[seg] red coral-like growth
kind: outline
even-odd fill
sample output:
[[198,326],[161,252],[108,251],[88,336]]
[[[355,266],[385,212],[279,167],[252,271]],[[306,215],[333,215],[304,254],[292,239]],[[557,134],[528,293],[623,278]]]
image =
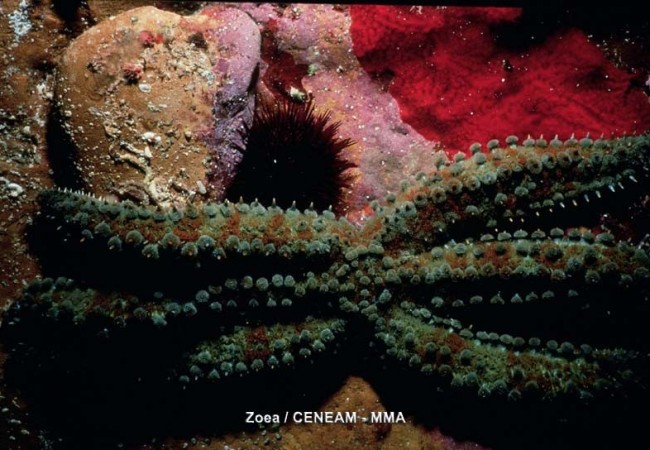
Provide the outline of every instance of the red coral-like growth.
[[522,34],[521,39],[529,42],[528,51],[514,51],[499,45],[496,38],[499,25],[516,20],[520,13],[520,9],[504,8],[412,8],[397,6],[374,6],[356,5],[351,8],[354,51],[365,70],[388,88],[399,104],[402,118],[428,139],[440,141],[451,151],[466,150],[469,143],[504,137],[510,134],[552,137],[557,133],[564,139],[575,133],[579,137],[589,132],[596,137],[603,133],[606,137],[645,132],[650,128],[650,107],[646,96],[640,89],[631,87],[634,76],[612,65],[582,31],[571,29],[553,35],[542,43],[535,42],[534,36]]
[[134,83],[138,82],[141,78],[143,73],[143,69],[141,65],[134,63],[125,63],[122,68],[123,76],[128,83]]
[[139,42],[145,47],[150,48],[154,46],[155,44],[159,44],[163,42],[163,35],[160,33],[153,34],[152,32],[145,30],[139,33],[138,38]]

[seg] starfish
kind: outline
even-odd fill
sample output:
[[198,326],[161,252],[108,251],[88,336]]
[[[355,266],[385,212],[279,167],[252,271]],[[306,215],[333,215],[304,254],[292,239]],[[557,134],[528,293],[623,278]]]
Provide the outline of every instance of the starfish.
[[45,190],[39,195],[40,212],[34,223],[35,247],[48,278],[34,280],[6,314],[0,335],[12,361],[29,361],[31,350],[52,338],[51,355],[80,339],[98,339],[128,355],[130,338],[154,344],[160,335],[176,347],[157,367],[182,385],[222,382],[227,377],[243,377],[321,360],[329,351],[346,352],[349,339],[364,339],[387,364],[415,372],[443,390],[468,392],[479,397],[501,397],[516,401],[526,396],[545,401],[624,395],[647,386],[647,354],[639,329],[647,315],[650,258],[643,245],[634,245],[604,229],[593,234],[604,213],[622,216],[647,193],[650,162],[650,138],[645,136],[616,139],[519,140],[511,135],[503,144],[492,139],[484,152],[478,143],[452,161],[441,158],[432,174],[419,174],[413,182],[405,182],[381,204],[373,202],[374,215],[359,227],[329,212],[229,201],[175,209],[141,207],[129,202],[117,203],[66,190]]

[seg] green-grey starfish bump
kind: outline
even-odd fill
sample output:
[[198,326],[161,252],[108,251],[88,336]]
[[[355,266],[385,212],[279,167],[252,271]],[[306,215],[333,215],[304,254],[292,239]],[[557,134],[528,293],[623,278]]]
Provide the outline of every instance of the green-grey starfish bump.
[[33,281],[6,314],[1,336],[13,359],[25,358],[36,341],[29,332],[35,324],[47,324],[46,330],[66,329],[70,337],[101,335],[108,344],[127,329],[144,336],[162,332],[176,333],[182,356],[162,368],[181,383],[205,383],[318,361],[329,351],[346,352],[345,339],[365,339],[387,363],[404,365],[431,378],[431,386],[517,400],[530,394],[545,400],[625,394],[627,386],[647,386],[647,358],[639,327],[647,313],[650,260],[647,251],[605,231],[593,235],[601,213],[619,214],[647,193],[650,139],[646,136],[608,140],[526,140],[520,146],[512,135],[502,144],[490,140],[487,153],[474,143],[467,158],[457,157],[454,162],[441,161],[437,170],[389,195],[384,207],[374,203],[375,215],[358,227],[330,212],[226,202],[168,210],[105,201],[86,194],[50,189],[39,194],[40,214],[35,222],[44,272],[53,277]]

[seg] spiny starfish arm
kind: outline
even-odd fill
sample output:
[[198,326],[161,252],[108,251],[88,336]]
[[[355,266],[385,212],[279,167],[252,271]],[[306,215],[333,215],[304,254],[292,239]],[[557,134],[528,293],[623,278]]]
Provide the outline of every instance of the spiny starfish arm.
[[201,290],[191,299],[180,300],[164,297],[161,293],[145,298],[81,287],[72,280],[60,276],[55,280],[49,278],[34,281],[26,288],[22,298],[15,302],[6,317],[7,325],[3,329],[3,339],[10,349],[27,348],[43,338],[44,331],[34,336],[33,323],[56,323],[62,329],[73,327],[76,335],[100,339],[119,333],[126,329],[137,330],[144,336],[163,333],[179,335],[176,340],[194,348],[185,359],[185,364],[174,369],[186,381],[207,377],[212,380],[235,373],[239,374],[277,368],[280,363],[285,366],[297,361],[311,360],[337,344],[345,330],[345,320],[341,318],[324,318],[341,312],[327,305],[325,293],[318,295],[324,303],[318,306],[308,300],[303,298],[311,283],[297,283],[291,277],[272,281],[273,285],[263,286],[259,281],[253,286],[252,280],[241,280],[233,285],[234,278],[227,280],[224,288],[212,286],[207,290]]
[[476,392],[479,397],[500,396],[515,401],[525,396],[540,396],[547,401],[557,397],[576,397],[586,400],[598,395],[608,395],[609,390],[631,388],[640,381],[638,375],[629,368],[643,365],[644,358],[635,352],[616,349],[593,350],[586,345],[578,351],[563,343],[559,352],[543,349],[521,351],[505,335],[474,339],[462,336],[458,329],[435,316],[426,321],[400,307],[393,307],[387,313],[385,320],[378,321],[375,335],[378,345],[384,349],[387,356],[434,378],[441,385],[449,385],[452,389]]
[[[293,270],[283,271],[268,254],[254,261],[260,268],[245,265],[234,271],[223,268],[215,273],[199,264],[183,267],[177,253],[162,254],[169,263],[174,275],[173,279],[168,280],[157,272],[162,267],[159,262],[150,259],[138,260],[134,268],[137,272],[130,284],[116,276],[121,267],[114,268],[101,276],[77,283],[66,277],[36,279],[25,288],[23,296],[14,304],[9,315],[20,315],[25,305],[42,310],[51,318],[57,319],[62,311],[77,324],[94,315],[109,319],[121,326],[132,321],[151,321],[164,327],[168,318],[181,314],[213,316],[216,324],[242,324],[257,320],[272,313],[264,322],[282,321],[286,313],[295,318],[322,314],[327,311],[337,311],[339,315],[359,311],[357,304],[363,305],[371,300],[375,284],[381,286],[384,282],[379,271],[374,271],[382,254],[381,247],[372,245],[362,251],[358,246],[348,251],[332,264],[326,259],[325,271],[315,273],[292,260]],[[112,265],[111,255],[125,253],[128,258],[121,262],[126,263],[135,256],[124,249],[106,249],[106,236],[92,240],[100,240],[99,256],[93,254],[106,268]],[[311,266],[318,266],[318,261],[311,261]],[[91,267],[86,275],[96,272]],[[177,283],[179,275],[184,283]],[[377,275],[371,280],[367,275]]]
[[[402,254],[398,260],[388,257],[382,259],[381,276],[391,294],[385,302],[378,299],[380,304],[399,303],[406,300],[420,307],[424,316],[448,314],[456,318],[469,319],[466,332],[492,326],[497,326],[511,333],[527,333],[526,338],[535,336],[537,332],[544,332],[549,340],[579,337],[590,343],[611,343],[598,332],[598,327],[615,320],[630,324],[615,332],[620,342],[625,342],[624,338],[638,333],[638,318],[648,314],[647,299],[650,294],[650,258],[645,251],[625,243],[615,243],[608,234],[584,236],[592,243],[564,238],[559,230],[553,230],[554,239],[545,238],[542,233],[535,233],[536,239],[514,239],[510,236],[500,236],[501,240],[487,239],[483,242],[453,244],[443,247],[434,247],[430,252],[418,255]],[[563,331],[552,319],[554,314],[586,323],[580,333]],[[541,313],[546,319],[530,329],[524,327],[532,320],[526,314],[536,317]],[[512,315],[512,323],[506,325],[498,318],[501,313]],[[549,328],[555,329],[556,335],[549,334]]]
[[[478,144],[471,148],[475,151],[471,158],[441,165],[436,172],[429,176],[421,174],[414,185],[404,182],[400,193],[387,197],[389,206],[382,209],[375,220],[383,221],[382,243],[387,247],[407,245],[411,248],[418,250],[453,239],[462,240],[492,229],[510,229],[546,226],[549,213],[553,213],[551,224],[568,224],[589,220],[590,210],[603,208],[600,199],[623,189],[627,192],[617,198],[617,208],[630,204],[639,194],[647,192],[648,171],[650,167],[650,136],[641,136],[609,140],[573,139],[563,142],[556,140],[550,142],[527,140],[522,147],[512,140],[502,149],[495,140],[488,143],[489,153],[481,153]],[[593,201],[592,208],[582,208]]]
[[[296,281],[293,276],[276,274],[269,279],[265,277],[254,278],[247,275],[240,278],[226,278],[223,282],[210,285],[189,295],[171,295],[158,291],[154,291],[139,295],[111,290],[101,290],[87,287],[65,277],[38,279],[33,281],[26,287],[22,296],[10,309],[8,316],[11,329],[11,319],[23,313],[36,314],[53,319],[79,324],[97,319],[102,326],[120,327],[137,322],[147,322],[162,328],[169,322],[179,317],[195,317],[207,316],[216,326],[235,326],[259,322],[280,322],[315,315],[324,315],[339,309],[331,307],[339,296],[354,290],[353,286],[336,284],[325,274],[318,276],[309,271],[304,280]],[[266,317],[272,312],[272,318]]]
[[[149,294],[155,290],[168,293],[186,288],[184,295],[231,278],[242,278],[247,275],[256,279],[265,277],[269,280],[276,274],[293,275],[300,281],[304,273],[326,271],[336,260],[344,260],[360,253],[382,254],[383,249],[346,220],[336,218],[329,211],[319,214],[312,210],[301,212],[294,208],[284,211],[276,207],[265,208],[258,204],[207,204],[198,209],[190,206],[183,211],[137,207],[129,203],[110,203],[87,195],[48,189],[39,196],[41,211],[35,227],[42,247],[41,260],[52,274],[66,276],[110,289]],[[111,267],[111,271],[96,270],[98,261],[105,267]]]
[[106,250],[140,251],[142,258],[159,260],[161,252],[166,252],[166,256],[189,259],[208,254],[218,261],[232,254],[244,255],[255,254],[267,255],[276,254],[285,257],[295,257],[340,253],[346,242],[357,238],[357,229],[344,219],[336,219],[333,213],[326,211],[320,214],[310,209],[301,212],[294,207],[284,210],[276,206],[265,207],[258,203],[208,203],[199,208],[191,205],[183,210],[135,206],[131,202],[113,203],[84,194],[45,189],[39,196],[41,211],[40,225],[42,230],[55,232],[58,239],[65,239],[68,245],[82,245],[97,238],[106,243]]
[[300,361],[316,359],[319,354],[338,345],[346,329],[346,322],[341,319],[317,319],[311,318],[300,323],[250,327],[238,327],[231,333],[200,342],[194,350],[190,351],[185,372],[181,381],[188,381],[206,377],[211,380],[234,374],[244,375],[261,371],[277,369],[281,366],[292,366]]
[[[508,233],[500,233],[497,241],[492,235],[484,235],[481,242],[451,244],[443,247],[434,247],[430,252],[417,255],[402,255],[398,268],[387,268],[385,278],[415,284],[430,284],[435,291],[436,283],[448,281],[461,282],[463,287],[472,282],[480,282],[493,277],[505,279],[538,281],[563,283],[572,287],[595,286],[604,283],[633,291],[642,287],[647,289],[650,276],[650,257],[647,252],[624,242],[615,242],[609,233],[588,236],[590,243],[584,240],[576,241],[564,237],[561,229],[553,229],[552,234],[555,238],[546,238],[544,233],[538,232],[531,238],[514,238]],[[384,258],[384,265],[394,266],[392,259]]]
[[[434,374],[453,386],[474,389],[482,396],[497,392],[515,399],[527,392],[549,399],[574,394],[588,399],[596,391],[603,393],[624,383],[640,383],[648,371],[636,370],[644,365],[637,338],[642,321],[634,319],[648,316],[647,300],[650,290],[650,259],[647,253],[624,242],[616,243],[608,233],[564,236],[563,230],[553,229],[549,238],[539,231],[530,236],[519,234],[517,239],[504,232],[497,238],[485,236],[481,242],[453,243],[419,255],[404,253],[398,258],[383,257],[382,266],[386,289],[377,299],[372,311],[367,308],[362,311],[376,326],[376,338],[390,356],[428,374]],[[624,343],[629,349],[610,347],[611,343]],[[601,331],[605,325],[613,335],[604,335]]]

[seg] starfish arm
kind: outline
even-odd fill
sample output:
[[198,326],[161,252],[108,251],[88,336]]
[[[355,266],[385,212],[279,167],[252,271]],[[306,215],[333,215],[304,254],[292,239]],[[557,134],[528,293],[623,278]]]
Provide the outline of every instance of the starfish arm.
[[[43,340],[51,339],[65,341],[64,337],[54,337],[58,329],[70,329],[69,339],[99,341],[109,338],[120,342],[119,336],[127,329],[153,342],[162,334],[177,336],[175,345],[193,347],[181,365],[172,360],[165,371],[179,373],[182,381],[204,378],[214,380],[235,373],[242,375],[249,373],[290,365],[295,361],[312,360],[325,351],[336,347],[345,329],[346,320],[339,318],[326,319],[339,311],[330,308],[324,301],[320,308],[303,298],[311,283],[297,283],[290,277],[274,281],[269,286],[252,285],[252,280],[227,280],[225,285],[200,291],[190,300],[183,302],[157,295],[147,298],[139,298],[133,295],[122,295],[114,291],[105,292],[79,286],[70,279],[60,277],[55,280],[49,278],[34,281],[26,288],[22,298],[15,302],[6,317],[6,325],[2,330],[3,342],[18,355],[29,358],[31,354],[24,349],[44,344]],[[257,299],[266,299],[261,306]]]
[[[51,273],[106,286],[110,289],[150,293],[154,290],[187,294],[228,278],[265,277],[269,279],[278,274],[292,274],[298,279],[307,271],[319,273],[328,269],[335,260],[344,259],[351,246],[360,247],[360,251],[382,252],[381,246],[361,244],[371,242],[344,218],[337,219],[329,210],[319,214],[312,210],[301,212],[292,207],[284,211],[274,206],[266,208],[257,203],[245,204],[220,203],[203,205],[201,209],[190,206],[183,211],[137,207],[130,203],[111,203],[83,194],[48,189],[39,196],[40,214],[35,225],[36,242],[43,266]],[[97,270],[97,263],[112,269],[108,271]],[[177,279],[185,280],[182,287]]]
[[131,251],[138,250],[143,258],[158,259],[161,252],[166,252],[166,257],[191,259],[206,253],[218,261],[232,254],[247,256],[253,254],[269,255],[276,254],[286,258],[340,253],[347,242],[359,238],[356,228],[343,218],[337,219],[331,211],[320,213],[310,209],[301,212],[294,207],[283,210],[276,206],[265,207],[258,203],[208,203],[199,208],[191,205],[183,210],[135,206],[129,202],[114,203],[90,195],[56,190],[45,190],[39,196],[40,211],[39,231],[46,233],[55,233],[56,239],[63,240],[70,246],[87,243],[98,237],[107,248],[100,250]]
[[245,327],[238,327],[231,333],[222,335],[216,339],[202,341],[191,351],[187,359],[186,380],[202,378],[215,379],[235,373],[241,375],[267,370],[273,370],[283,366],[292,366],[298,362],[306,360],[313,361],[318,359],[319,354],[337,347],[346,330],[346,322],[341,319],[312,319],[293,324],[274,324],[269,326]]
[[465,289],[473,283],[482,283],[496,277],[506,280],[553,283],[574,289],[595,287],[602,284],[635,292],[640,296],[648,286],[650,275],[650,258],[645,250],[633,246],[626,242],[616,242],[608,232],[595,235],[585,233],[583,239],[573,240],[565,238],[562,230],[553,229],[549,238],[539,231],[530,238],[516,238],[508,233],[500,233],[498,239],[486,234],[480,242],[457,243],[434,248],[429,252],[402,258],[402,263],[396,273],[400,280],[414,284],[423,283],[433,285],[432,289],[440,289],[439,282],[452,281]]
[[440,166],[431,176],[421,175],[414,186],[404,182],[400,194],[388,196],[389,206],[383,209],[375,220],[384,222],[381,241],[385,247],[407,247],[420,251],[453,239],[477,238],[488,230],[562,226],[594,220],[593,213],[600,211],[592,205],[611,195],[625,189],[625,193],[617,197],[615,208],[621,209],[648,191],[648,170],[650,166],[650,136],[639,136],[608,141],[591,139],[543,142],[530,140],[520,147],[513,142],[503,149],[491,140],[489,153],[476,152],[471,158]]
[[647,365],[647,359],[636,352],[617,349],[593,350],[586,346],[581,350],[570,349],[563,343],[561,353],[544,348],[529,349],[515,348],[506,335],[499,336],[495,333],[485,338],[473,338],[461,331],[447,320],[432,315],[428,321],[402,307],[393,307],[388,312],[385,319],[377,322],[376,341],[388,357],[432,377],[438,384],[459,392],[463,391],[472,392],[480,397],[499,396],[515,401],[525,396],[551,400],[558,397],[566,398],[573,397],[588,400],[597,395],[608,396],[612,389],[633,389],[640,381],[639,374],[630,369]]

